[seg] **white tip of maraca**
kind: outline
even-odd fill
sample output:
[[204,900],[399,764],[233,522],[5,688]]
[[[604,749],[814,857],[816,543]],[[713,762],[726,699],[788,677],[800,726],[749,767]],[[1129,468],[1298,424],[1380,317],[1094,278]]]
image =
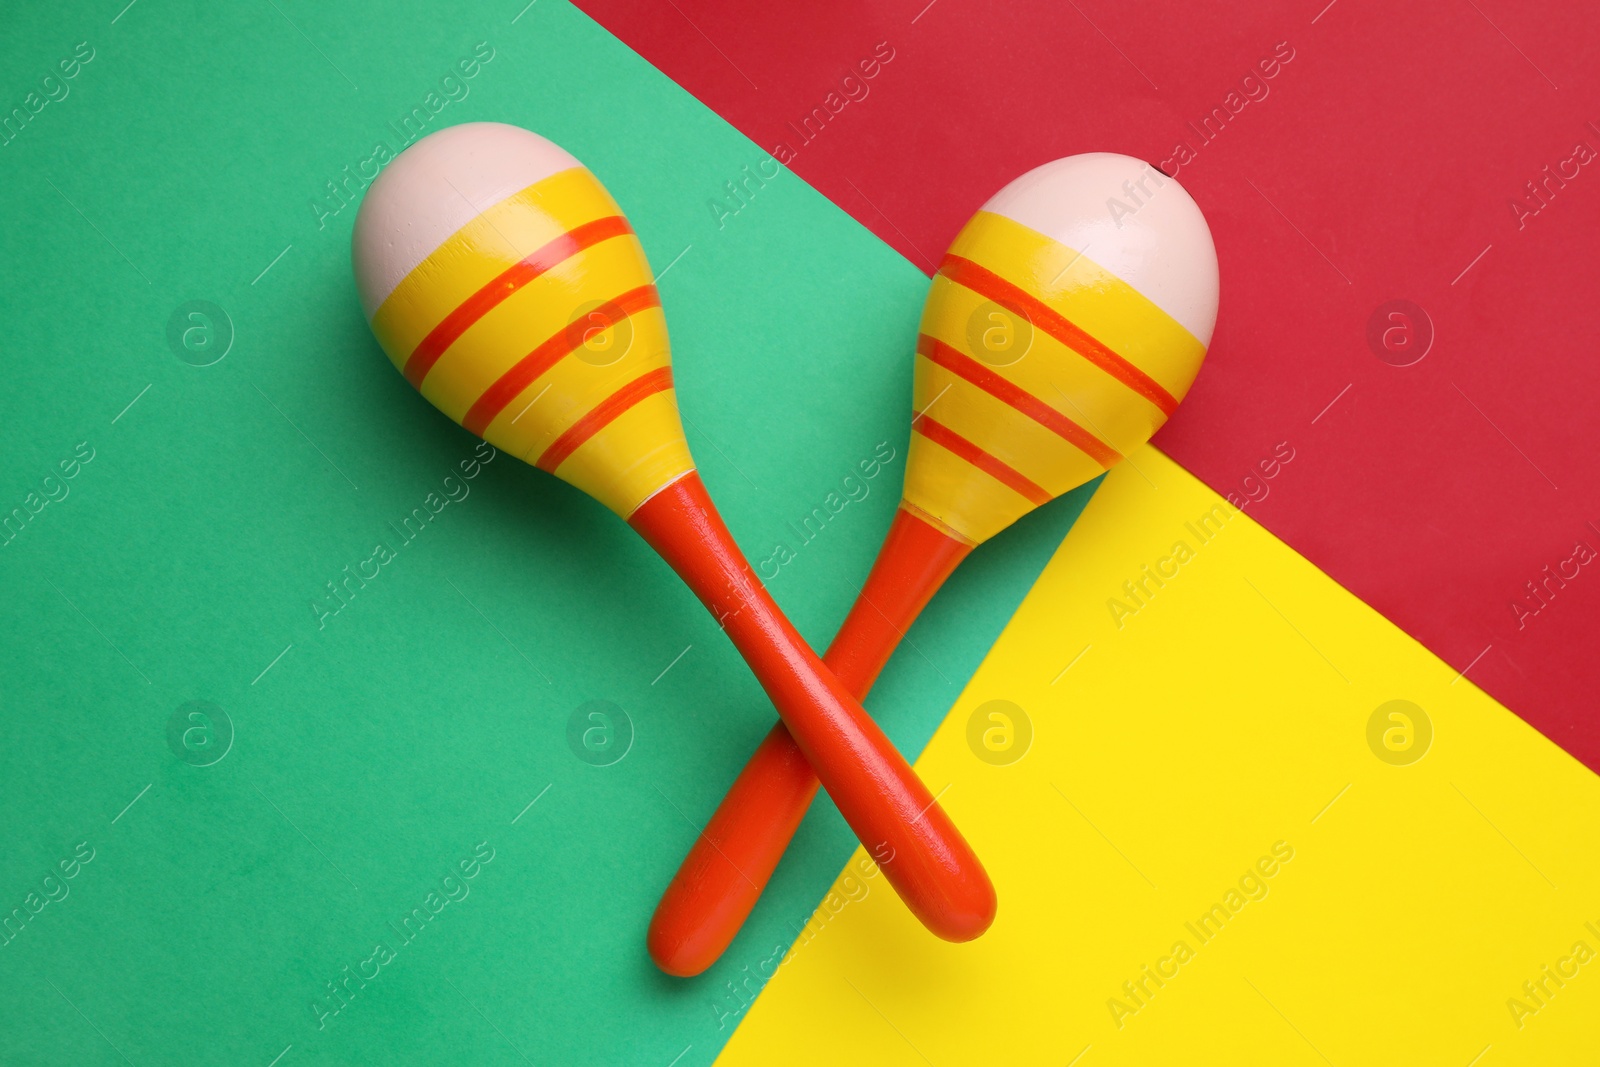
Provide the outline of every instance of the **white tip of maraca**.
[[352,260],[361,302],[368,319],[406,276],[449,237],[488,208],[540,180],[581,164],[572,155],[548,140],[519,126],[479,121],[441,129],[411,144],[381,172],[365,193],[353,228]]
[[1113,153],[1086,153],[1062,158],[1035,168],[1013,181],[983,205],[983,210],[1007,217],[1077,251],[1131,285],[1194,335],[1204,345],[1210,345],[1218,307],[1218,263],[1210,230],[1197,204],[1177,182],[1140,159]]

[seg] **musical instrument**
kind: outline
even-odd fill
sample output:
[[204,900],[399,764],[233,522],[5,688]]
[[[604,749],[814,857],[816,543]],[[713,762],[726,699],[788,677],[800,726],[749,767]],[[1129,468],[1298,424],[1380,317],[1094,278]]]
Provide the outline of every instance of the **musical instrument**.
[[996,898],[986,873],[952,823],[900,754],[782,615],[733,541],[697,474],[678,416],[664,314],[645,254],[626,218],[596,176],[560,147],[524,129],[496,123],[472,123],[439,130],[412,144],[387,166],[367,190],[354,225],[352,259],[362,306],[377,338],[395,366],[435,407],[492,445],[574,485],[616,512],[672,566],[716,618],[751,668],[855,833],[884,860],[884,872],[917,916],[937,935],[955,940],[978,936],[992,921]]
[[[1061,158],[1022,175],[990,199],[958,234],[932,281],[916,344],[910,444],[902,502],[865,585],[824,658],[850,693],[863,698],[924,605],[969,551],[1035,508],[1087,482],[1147,441],[1186,395],[1210,343],[1218,302],[1218,269],[1212,238],[1200,209],[1176,180],[1131,157],[1098,153]],[[652,920],[647,945],[658,966],[675,976],[697,975],[717,959],[746,919],[816,793],[817,783],[801,749],[781,722],[773,727],[735,782],[671,882]]]

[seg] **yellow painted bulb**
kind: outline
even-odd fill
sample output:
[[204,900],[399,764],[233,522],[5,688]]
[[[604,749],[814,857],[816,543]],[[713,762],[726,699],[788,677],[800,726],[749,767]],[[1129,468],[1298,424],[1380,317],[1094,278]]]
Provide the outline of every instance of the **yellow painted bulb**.
[[564,150],[529,130],[496,123],[470,123],[437,131],[406,149],[368,189],[355,223],[352,254],[359,292],[373,330],[395,366],[441,411],[490,443],[579,487],[625,518],[658,490],[694,468],[676,409],[665,320],[643,249],[615,201],[592,173]]
[[964,227],[939,266],[928,296],[917,341],[912,433],[904,497],[907,506],[968,543],[981,543],[1033,508],[1086,483],[1149,439],[1188,392],[1207,349],[1218,309],[1218,271],[1214,245],[1200,209],[1175,180],[1132,157],[1097,152],[1063,158],[1030,171],[993,196]]

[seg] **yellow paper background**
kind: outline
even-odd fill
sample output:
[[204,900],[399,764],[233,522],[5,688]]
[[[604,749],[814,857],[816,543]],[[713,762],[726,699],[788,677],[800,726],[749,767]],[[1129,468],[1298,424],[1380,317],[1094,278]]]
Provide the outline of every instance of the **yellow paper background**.
[[[984,858],[1000,892],[1000,915],[988,935],[969,945],[943,944],[921,930],[880,877],[835,888],[726,1046],[718,1064],[1064,1064],[1544,1065],[1593,1062],[1600,1043],[1600,959],[1569,961],[1576,941],[1599,951],[1600,847],[1600,782],[1586,769],[1155,449],[1147,447],[1113,470],[927,748],[917,767]],[[968,745],[968,719],[981,704],[1010,700],[1032,721],[1032,747],[1010,766],[983,763]],[[1434,732],[1427,754],[1409,765],[1391,765],[1369,748],[1367,722],[1379,706],[1399,698],[1421,707]],[[1187,929],[1280,841],[1295,851],[1206,944]],[[1110,998],[1136,1006],[1124,989],[1182,941],[1194,952],[1134,1013],[1113,1013]],[[1183,541],[1194,554],[1140,606],[1123,590]],[[1523,988],[1565,957],[1576,973],[1535,1002]],[[1228,515],[1208,541],[1196,535],[1199,516]],[[1114,622],[1111,597],[1139,609]],[[1513,1018],[1511,997],[1538,1011]]]

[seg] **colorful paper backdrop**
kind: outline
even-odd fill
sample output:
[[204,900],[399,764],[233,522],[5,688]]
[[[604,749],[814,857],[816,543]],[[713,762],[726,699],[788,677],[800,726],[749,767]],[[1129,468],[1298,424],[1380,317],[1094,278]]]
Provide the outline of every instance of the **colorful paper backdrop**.
[[[12,830],[0,866],[0,1062],[709,1064],[767,1062],[835,1055],[935,1063],[1197,1060],[1199,1048],[1282,1062],[1570,1062],[1596,1038],[1587,962],[1559,986],[1579,940],[1595,948],[1594,776],[1511,713],[1593,766],[1594,605],[1577,542],[1600,546],[1586,420],[1598,390],[1582,348],[1593,303],[1587,163],[1513,210],[1525,183],[1595,145],[1591,15],[1475,6],[1413,14],[1355,0],[1230,12],[1092,6],[824,5],[784,18],[709,4],[585,5],[607,28],[561,2],[245,6],[119,0],[0,12],[0,187],[12,208],[0,244],[10,306],[0,457],[0,586],[9,609],[0,632],[0,804]],[[929,941],[877,880],[839,880],[855,844],[830,804],[819,802],[747,929],[715,969],[686,983],[653,971],[642,934],[659,891],[771,714],[705,613],[612,515],[506,456],[487,462],[393,372],[364,327],[348,274],[349,225],[377,148],[474,118],[516,122],[551,136],[589,163],[628,211],[660,276],[690,442],[737,538],[756,562],[792,549],[770,586],[810,641],[825,644],[865,573],[899,491],[913,334],[930,264],[975,205],[1024,168],[1065,153],[1107,148],[1172,162],[1213,223],[1225,280],[1217,344],[1184,410],[1139,464],[1038,513],[974,555],[930,608],[869,702],[892,736],[920,765],[997,875],[1002,915],[991,937],[959,949]],[[1109,1002],[1280,839],[1296,853],[1174,980],[1117,1028]],[[1228,495],[1247,503],[1158,596],[1115,627],[1116,591]],[[973,715],[994,699],[1023,710],[1034,736],[1016,763],[969,741]],[[1424,756],[1401,763],[1371,720],[1392,699],[1421,708],[1433,732]],[[878,447],[897,455],[815,538],[796,526]],[[571,722],[599,708],[619,739],[601,758],[569,743]],[[983,658],[1058,544],[1055,560],[989,661]],[[350,579],[381,541],[396,551],[375,579]],[[1189,126],[1218,106],[1223,133],[1205,140]],[[1283,444],[1296,456],[1267,480],[1257,466]]]

